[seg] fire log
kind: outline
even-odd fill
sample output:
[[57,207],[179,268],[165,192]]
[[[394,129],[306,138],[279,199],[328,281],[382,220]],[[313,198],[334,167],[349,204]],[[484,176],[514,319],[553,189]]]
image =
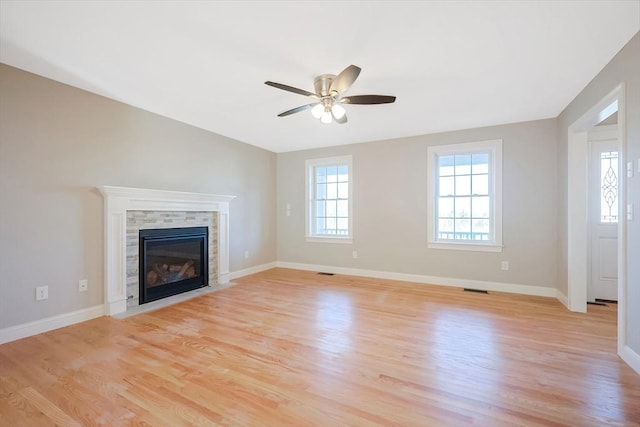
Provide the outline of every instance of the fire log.
[[191,260],[189,260],[183,265],[179,272],[177,277],[181,279],[182,279],[185,274],[189,268],[189,267],[193,266],[194,262]]
[[165,264],[161,266],[157,264],[154,264],[152,268],[159,276],[162,280],[163,281],[167,281],[168,271],[168,266]]
[[155,285],[157,281],[159,276],[158,275],[154,270],[149,270],[147,273],[146,279],[147,281],[147,285],[151,286]]

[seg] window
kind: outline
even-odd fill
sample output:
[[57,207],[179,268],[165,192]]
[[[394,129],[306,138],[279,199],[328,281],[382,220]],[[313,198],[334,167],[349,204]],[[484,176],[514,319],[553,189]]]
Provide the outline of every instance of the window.
[[502,154],[502,140],[476,142],[428,147],[428,156],[431,182],[428,187],[428,208],[430,219],[428,233],[429,247],[433,248],[490,251],[502,252],[502,204],[501,200]]
[[307,160],[306,165],[307,214],[306,235],[308,241],[325,241],[351,243],[352,239],[352,209],[351,205],[352,189],[352,160],[350,155],[341,157]]

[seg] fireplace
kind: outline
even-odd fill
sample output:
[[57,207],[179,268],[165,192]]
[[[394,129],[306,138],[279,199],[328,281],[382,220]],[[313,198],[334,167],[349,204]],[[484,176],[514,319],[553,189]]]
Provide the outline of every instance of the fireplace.
[[[176,224],[170,227],[187,227],[209,225],[209,264],[208,268],[209,286],[228,283],[230,279],[229,264],[229,205],[235,196],[123,187],[103,186],[99,188],[105,199],[105,282],[104,309],[106,314],[113,315],[126,312],[128,307],[139,306],[139,231],[143,229],[167,228],[167,224]],[[129,228],[128,220],[129,214],[145,212],[149,215],[139,219]],[[177,216],[169,218],[160,217],[165,213]],[[209,218],[200,217],[200,213],[210,213]]]
[[206,286],[208,285],[208,227],[183,227],[180,228],[144,229],[139,231],[139,290],[140,304],[146,303]]

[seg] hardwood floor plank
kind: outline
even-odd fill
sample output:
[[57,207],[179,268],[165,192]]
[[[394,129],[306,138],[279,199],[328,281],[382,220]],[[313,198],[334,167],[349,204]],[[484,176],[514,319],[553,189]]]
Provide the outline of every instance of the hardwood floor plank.
[[616,306],[589,306],[588,314],[570,313],[555,299],[498,293],[481,294],[464,292],[460,289],[342,275],[326,276],[303,271],[275,269],[236,280],[237,285],[170,306],[123,319],[104,317],[0,346],[0,425],[118,425],[351,426],[600,426],[605,425],[640,426],[640,378],[616,356]]
[[23,425],[34,426],[54,426],[55,422],[28,401],[25,397],[18,393],[4,397],[0,397],[0,425],[5,426],[19,426]]
[[44,397],[37,391],[31,387],[27,387],[18,391],[18,394],[35,407],[43,414],[53,421],[55,425],[62,425],[72,427],[81,427],[80,423],[75,421],[72,417],[67,414],[58,406]]

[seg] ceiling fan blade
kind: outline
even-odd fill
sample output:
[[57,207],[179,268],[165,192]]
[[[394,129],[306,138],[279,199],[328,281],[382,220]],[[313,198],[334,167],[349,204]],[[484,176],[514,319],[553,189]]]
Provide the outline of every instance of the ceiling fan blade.
[[344,124],[348,122],[347,118],[346,113],[344,114],[339,118],[337,118],[335,114],[332,111],[332,116],[335,121],[340,124]]
[[345,97],[338,100],[342,103],[355,104],[365,105],[370,104],[382,104],[391,103],[395,102],[396,98],[395,96],[375,95],[356,95],[354,96]]
[[309,104],[297,107],[278,114],[278,117],[283,117],[296,113],[309,109],[313,108],[315,106],[319,104],[317,103],[313,103]]
[[340,94],[346,91],[355,81],[361,72],[361,68],[354,65],[350,65],[337,75],[333,81],[329,89],[330,93],[335,91]]
[[317,95],[311,92],[301,89],[286,85],[270,81],[265,81],[265,84],[279,89],[291,92],[305,96],[311,96],[309,97],[319,98]]

